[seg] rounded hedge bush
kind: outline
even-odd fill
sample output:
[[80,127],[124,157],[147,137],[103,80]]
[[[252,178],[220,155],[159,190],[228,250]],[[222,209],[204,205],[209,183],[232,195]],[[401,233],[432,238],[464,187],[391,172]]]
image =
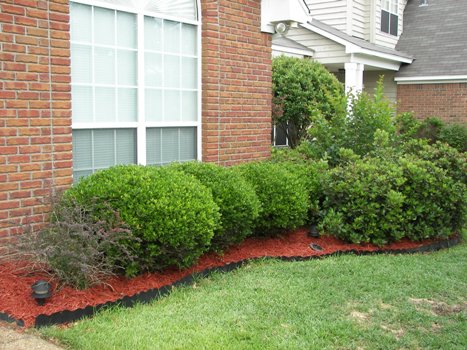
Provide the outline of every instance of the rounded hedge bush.
[[241,164],[243,165],[235,166],[234,171],[238,171],[254,188],[261,203],[262,210],[255,224],[255,233],[259,235],[265,235],[276,234],[284,230],[295,228],[304,224],[306,220],[309,207],[309,202],[307,190],[305,185],[299,174],[295,174],[289,171],[279,163],[263,162]]
[[371,242],[380,245],[406,237],[415,240],[437,237],[445,237],[461,229],[464,221],[465,187],[452,179],[441,169],[431,162],[411,157],[397,159],[367,158],[357,160],[346,165],[332,169],[323,184],[323,190],[326,198],[324,202],[324,214],[320,224],[320,229],[339,238],[355,243]]
[[133,275],[142,271],[155,271],[169,266],[188,267],[204,252],[208,249],[211,240],[219,224],[219,209],[213,200],[211,192],[196,179],[179,171],[166,167],[146,167],[134,165],[117,166],[101,171],[81,180],[65,194],[74,198],[81,204],[100,202],[104,205],[93,207],[95,218],[99,220],[112,218],[109,208],[117,212],[123,222],[127,224],[133,235],[140,239],[140,242],[129,241],[128,248],[134,251],[137,258],[133,264],[124,266],[127,275]]
[[238,173],[231,171],[231,169],[212,164],[197,162],[187,162],[189,163],[175,164],[170,166],[176,169],[180,170],[195,177],[204,185],[212,191],[213,199],[219,207],[221,218],[219,227],[216,230],[213,238],[211,242],[211,249],[217,251],[221,251],[231,245],[242,242],[246,237],[252,234],[254,222],[258,218],[261,205],[253,187],[242,178]]

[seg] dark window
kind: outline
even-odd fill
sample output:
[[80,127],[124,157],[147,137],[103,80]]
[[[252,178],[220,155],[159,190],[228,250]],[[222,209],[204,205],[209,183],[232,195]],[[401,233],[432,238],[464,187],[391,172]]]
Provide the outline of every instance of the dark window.
[[392,35],[397,36],[398,34],[398,16],[394,14],[387,12],[389,11],[382,10],[381,13],[381,31]]

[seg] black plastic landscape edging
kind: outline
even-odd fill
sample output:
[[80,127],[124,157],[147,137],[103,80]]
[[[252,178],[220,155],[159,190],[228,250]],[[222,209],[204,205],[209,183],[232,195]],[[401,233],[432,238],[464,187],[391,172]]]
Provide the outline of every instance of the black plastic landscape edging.
[[[66,310],[48,315],[41,314],[36,317],[35,324],[36,328],[58,324],[73,322],[92,315],[105,308],[112,306],[131,307],[137,303],[145,304],[150,302],[170,293],[173,287],[187,285],[191,284],[195,278],[208,276],[214,272],[226,272],[234,270],[241,266],[246,264],[251,261],[262,259],[279,259],[287,261],[302,261],[326,257],[346,254],[365,255],[388,254],[410,254],[436,251],[454,246],[461,242],[461,238],[458,234],[457,236],[441,241],[434,242],[428,245],[416,248],[372,251],[346,250],[335,251],[331,253],[305,257],[301,256],[292,257],[286,256],[266,256],[255,258],[246,259],[221,266],[203,270],[187,276],[171,284],[162,287],[141,292],[131,296],[126,296],[116,301],[104,303],[94,306],[90,306],[72,311]],[[5,313],[0,312],[0,320],[15,323],[19,326],[24,326],[24,321],[16,319]]]

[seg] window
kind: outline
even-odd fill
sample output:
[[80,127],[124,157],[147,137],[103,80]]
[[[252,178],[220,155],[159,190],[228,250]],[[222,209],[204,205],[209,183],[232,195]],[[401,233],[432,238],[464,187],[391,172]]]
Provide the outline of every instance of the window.
[[397,36],[398,34],[398,0],[382,0],[381,5],[381,31],[392,35]]
[[161,165],[175,161],[186,161],[200,158],[199,146],[201,121],[200,112],[199,25],[195,0],[160,0],[156,1],[138,0],[129,1],[117,0],[100,1],[97,7],[89,0],[83,0],[83,3],[71,2],[71,54],[74,181],[95,171],[115,165],[132,163]]

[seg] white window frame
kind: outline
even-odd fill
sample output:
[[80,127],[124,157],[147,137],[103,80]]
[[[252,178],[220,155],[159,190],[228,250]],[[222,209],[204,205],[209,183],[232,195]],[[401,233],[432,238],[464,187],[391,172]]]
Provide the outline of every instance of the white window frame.
[[[202,31],[201,24],[201,11],[200,0],[196,0],[197,20],[192,20],[168,15],[136,8],[133,6],[127,6],[95,0],[73,0],[74,3],[98,7],[130,13],[136,15],[138,32],[137,41],[137,121],[117,123],[113,122],[97,123],[77,123],[72,120],[72,130],[89,129],[136,129],[136,137],[137,141],[136,148],[137,155],[136,159],[138,164],[143,165],[147,165],[146,148],[146,131],[148,128],[165,127],[196,127],[197,147],[197,160],[202,160],[202,82],[202,64],[201,35]],[[197,34],[197,89],[198,93],[197,100],[197,120],[192,122],[157,122],[145,120],[145,88],[144,65],[144,16],[153,17],[196,26]],[[94,35],[94,28],[91,29],[92,35]],[[92,20],[92,26],[95,26]],[[70,38],[70,43],[73,43]]]
[[[381,29],[382,15],[382,11],[385,11],[389,13],[398,17],[398,25],[399,23],[399,0],[385,0],[381,0],[380,22],[380,32],[389,35],[394,36],[391,32],[391,17],[389,17],[389,25],[388,32],[382,31]],[[389,9],[386,9],[384,5],[386,1],[390,2],[389,3]],[[396,12],[392,12],[392,8],[394,4],[396,7]],[[397,30],[397,36],[399,35],[399,31],[397,27],[396,32]]]

